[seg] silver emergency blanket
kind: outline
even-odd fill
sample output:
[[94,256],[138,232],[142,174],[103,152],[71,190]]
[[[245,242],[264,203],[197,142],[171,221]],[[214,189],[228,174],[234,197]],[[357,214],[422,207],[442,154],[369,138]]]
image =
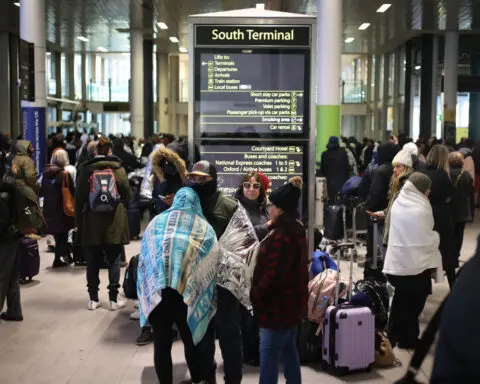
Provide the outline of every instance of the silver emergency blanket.
[[217,284],[231,292],[247,309],[251,309],[250,295],[251,283],[247,269],[251,257],[259,243],[255,230],[244,207],[240,203],[238,208],[219,241],[220,257],[219,267],[217,277]]

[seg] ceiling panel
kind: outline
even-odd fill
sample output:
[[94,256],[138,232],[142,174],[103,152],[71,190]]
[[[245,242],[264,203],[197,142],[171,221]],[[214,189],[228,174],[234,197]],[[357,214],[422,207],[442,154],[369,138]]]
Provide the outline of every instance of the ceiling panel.
[[[100,46],[112,51],[130,51],[128,27],[130,20],[130,7],[133,2],[154,8],[155,20],[165,22],[170,28],[166,31],[157,31],[160,49],[167,52],[177,51],[178,46],[169,42],[168,37],[175,35],[180,39],[180,45],[187,46],[187,19],[190,14],[203,13],[252,7],[260,0],[46,0],[47,39],[67,49],[95,51]],[[443,32],[452,19],[461,31],[469,31],[476,26],[480,30],[480,0],[389,0],[393,5],[386,13],[380,14],[375,11],[384,2],[380,0],[343,0],[343,10],[344,38],[353,37],[354,41],[348,45],[341,42],[344,53],[365,53],[371,51],[384,51],[390,49],[426,29],[431,32]],[[317,11],[317,0],[266,0],[266,8],[296,13],[302,13],[315,15]],[[371,23],[371,27],[365,31],[359,31],[358,27],[365,22]],[[77,38],[80,34],[89,38],[89,42],[84,44]]]
[[[112,51],[129,51],[129,33],[121,33],[117,29],[128,29],[130,18],[130,0],[46,0],[47,39],[51,42],[76,51],[82,50],[84,45],[87,50],[96,50],[100,46]],[[89,42],[83,43],[76,37],[83,36],[88,38]]]

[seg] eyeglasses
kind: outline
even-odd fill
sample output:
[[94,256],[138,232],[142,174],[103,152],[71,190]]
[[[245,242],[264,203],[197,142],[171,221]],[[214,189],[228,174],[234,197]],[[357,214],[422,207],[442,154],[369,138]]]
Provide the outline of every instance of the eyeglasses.
[[256,183],[244,182],[243,184],[243,188],[248,190],[252,188],[256,190],[259,190],[261,186],[260,183]]

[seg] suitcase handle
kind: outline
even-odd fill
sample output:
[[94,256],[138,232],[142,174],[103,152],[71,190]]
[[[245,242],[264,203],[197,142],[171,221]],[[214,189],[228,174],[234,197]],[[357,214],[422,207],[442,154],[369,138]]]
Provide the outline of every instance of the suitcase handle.
[[355,244],[353,242],[349,242],[347,236],[347,231],[346,229],[347,225],[346,210],[346,206],[344,205],[342,206],[343,216],[344,236],[344,240],[335,246],[335,249],[339,249],[337,260],[338,272],[336,277],[335,296],[335,306],[339,305],[338,304],[339,296],[340,276],[341,272],[340,264],[341,256],[345,250],[350,250],[350,258],[349,283],[348,300],[351,300],[353,289],[353,259],[354,255],[352,250],[355,248]]

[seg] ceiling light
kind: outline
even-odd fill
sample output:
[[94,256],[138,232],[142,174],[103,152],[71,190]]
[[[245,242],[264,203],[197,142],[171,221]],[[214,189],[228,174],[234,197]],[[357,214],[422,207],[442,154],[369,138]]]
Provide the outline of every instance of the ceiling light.
[[157,26],[162,30],[167,30],[168,28],[168,26],[163,22],[157,22]]
[[173,36],[172,36],[168,39],[173,43],[178,43],[179,41],[177,37]]
[[46,55],[49,56],[51,55],[51,52],[46,52]]
[[89,39],[83,36],[78,36],[77,38],[82,41],[84,42],[88,42],[89,40]]
[[361,30],[365,30],[369,28],[370,27],[370,23],[364,23],[360,25],[358,29]]
[[355,39],[352,37],[347,37],[349,38],[345,39],[345,43],[349,44],[347,43],[352,43]]
[[13,4],[18,7],[20,7],[20,2],[14,2]]
[[387,11],[391,6],[391,4],[389,3],[385,3],[383,4],[378,8],[376,12],[379,13],[383,13]]
[[179,52],[183,53],[187,53],[187,49],[184,47],[179,47]]
[[420,70],[421,68],[420,64],[419,66],[418,64],[416,67],[415,65],[415,70]]
[[103,47],[98,47],[97,50],[101,52],[108,52],[108,49],[107,49]]
[[256,5],[256,9],[261,10],[265,10],[265,4],[263,3],[257,3]]

